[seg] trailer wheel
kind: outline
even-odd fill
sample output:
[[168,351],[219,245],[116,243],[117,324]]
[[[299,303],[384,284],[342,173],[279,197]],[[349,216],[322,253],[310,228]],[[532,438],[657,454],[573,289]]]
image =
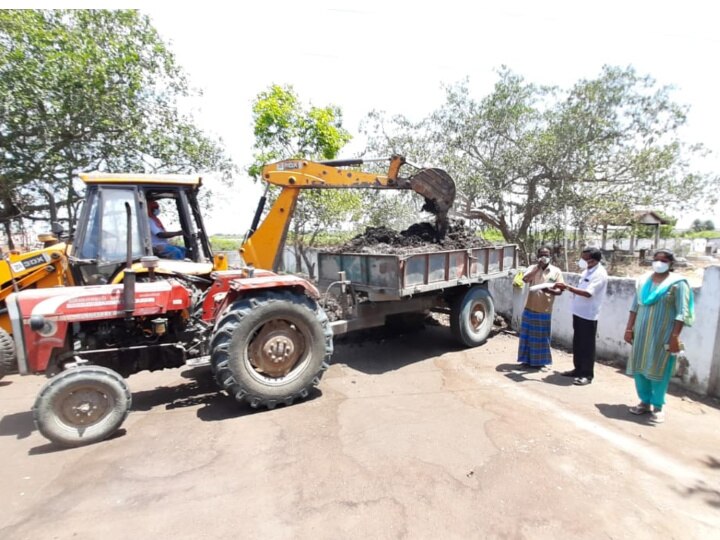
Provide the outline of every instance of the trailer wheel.
[[219,385],[238,401],[246,401],[254,408],[261,407],[273,408],[278,404],[290,405],[297,399],[306,397],[312,387],[318,384],[333,352],[332,334],[326,314],[315,301],[306,296],[286,291],[269,291],[234,302],[218,322],[211,343],[211,364]]
[[6,375],[17,371],[17,361],[15,353],[15,349],[13,339],[4,329],[0,328],[0,380]]
[[474,347],[484,342],[492,329],[495,313],[494,305],[490,293],[484,287],[476,286],[471,288],[461,295],[457,296],[451,304],[450,325],[453,336],[463,345],[469,347]]
[[105,439],[111,435],[121,426],[128,414],[131,404],[131,394],[125,380],[117,373],[107,368],[99,366],[82,366],[64,371],[51,378],[40,391],[33,407],[33,413],[36,426],[42,435],[59,446],[74,447],[91,444]]

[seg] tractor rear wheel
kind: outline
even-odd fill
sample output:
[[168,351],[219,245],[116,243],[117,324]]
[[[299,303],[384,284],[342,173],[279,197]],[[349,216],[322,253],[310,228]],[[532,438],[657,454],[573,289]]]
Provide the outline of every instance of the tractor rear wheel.
[[211,343],[211,364],[219,385],[238,401],[247,401],[254,409],[261,406],[273,408],[278,404],[291,405],[294,400],[307,397],[311,388],[318,384],[333,352],[332,334],[327,317],[315,301],[306,296],[288,291],[269,291],[238,300],[232,304],[218,322]]
[[17,371],[17,361],[15,353],[15,349],[13,339],[4,329],[0,328],[0,380],[6,375]]
[[479,286],[475,286],[455,298],[451,304],[450,323],[453,336],[462,344],[467,347],[474,347],[483,343],[487,338],[492,330],[495,313],[494,303],[488,290]]
[[42,435],[59,446],[74,447],[91,444],[105,439],[114,433],[124,421],[128,414],[131,404],[131,394],[125,380],[117,373],[107,368],[99,366],[83,366],[63,371],[49,380],[40,391],[33,407],[33,413],[36,426]]

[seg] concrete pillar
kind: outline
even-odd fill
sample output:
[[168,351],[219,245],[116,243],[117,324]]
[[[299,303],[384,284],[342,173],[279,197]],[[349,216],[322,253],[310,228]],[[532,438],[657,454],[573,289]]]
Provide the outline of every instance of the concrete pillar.
[[693,327],[684,330],[680,338],[685,342],[687,355],[689,363],[689,380],[685,382],[694,390],[716,397],[720,397],[720,312],[717,299],[720,294],[720,266],[710,266],[705,269],[703,283],[696,298],[696,320]]

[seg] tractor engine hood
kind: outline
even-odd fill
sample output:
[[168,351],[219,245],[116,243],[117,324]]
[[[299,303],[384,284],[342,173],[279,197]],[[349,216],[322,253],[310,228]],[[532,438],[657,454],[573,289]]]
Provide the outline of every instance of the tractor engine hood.
[[[12,323],[20,374],[27,374],[45,370],[53,349],[64,347],[68,326],[75,322],[115,319],[122,319],[125,315],[123,301],[123,285],[101,285],[94,286],[28,290],[12,294],[8,297],[7,304]],[[173,280],[160,280],[155,282],[136,283],[134,317],[151,316],[190,308],[191,303],[190,292],[178,282]]]

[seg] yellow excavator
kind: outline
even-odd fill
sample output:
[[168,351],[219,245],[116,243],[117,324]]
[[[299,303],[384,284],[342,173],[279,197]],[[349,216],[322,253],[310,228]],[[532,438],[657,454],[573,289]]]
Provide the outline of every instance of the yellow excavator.
[[39,235],[38,240],[44,244],[44,248],[23,252],[13,250],[6,254],[0,261],[0,379],[16,369],[15,349],[12,337],[12,329],[5,301],[11,293],[33,288],[44,288],[73,285],[72,277],[68,271],[66,254],[67,244],[60,241],[54,234]]
[[388,170],[383,176],[347,168],[356,167],[373,160],[356,159],[315,162],[304,160],[287,160],[265,166],[262,173],[264,180],[270,184],[281,186],[282,190],[262,223],[258,226],[264,209],[265,197],[261,199],[247,238],[241,249],[241,254],[245,262],[259,268],[277,270],[291,218],[298,198],[302,189],[340,189],[344,188],[367,189],[388,189],[413,190],[425,198],[423,209],[436,215],[437,236],[443,238],[448,226],[447,216],[455,197],[455,183],[443,169],[414,167],[417,172],[407,177],[400,177],[401,167],[407,163],[403,156],[395,155],[390,158]]

